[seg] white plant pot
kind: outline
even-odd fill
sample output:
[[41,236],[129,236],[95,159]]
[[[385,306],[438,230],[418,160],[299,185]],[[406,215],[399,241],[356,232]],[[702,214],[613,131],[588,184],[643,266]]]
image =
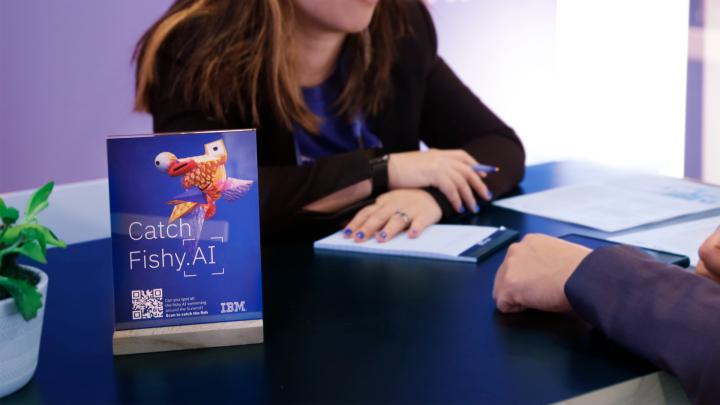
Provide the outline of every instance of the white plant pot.
[[14,301],[11,297],[0,301],[0,398],[11,394],[27,384],[34,374],[37,366],[48,281],[48,276],[38,269],[27,266],[25,268],[36,273],[40,276],[40,281],[37,286],[42,295],[42,301],[43,305],[38,312],[37,317],[29,321],[25,321],[17,309]]

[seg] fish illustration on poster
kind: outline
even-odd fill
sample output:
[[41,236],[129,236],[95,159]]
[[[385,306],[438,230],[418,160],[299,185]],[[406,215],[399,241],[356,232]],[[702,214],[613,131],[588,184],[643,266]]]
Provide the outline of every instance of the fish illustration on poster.
[[[182,188],[187,190],[167,203],[174,206],[167,223],[171,224],[181,218],[189,216],[192,230],[195,235],[201,235],[204,221],[213,217],[217,210],[215,202],[221,198],[231,201],[241,198],[247,193],[254,182],[250,180],[242,180],[228,177],[225,168],[228,156],[224,141],[220,139],[204,145],[204,155],[183,158],[179,158],[171,152],[161,152],[155,158],[155,165],[158,169],[172,177],[180,177]],[[196,247],[196,243],[191,246]]]
[[262,319],[262,304],[257,160],[255,130],[237,130],[229,131],[114,137],[108,138],[107,142],[113,259],[116,331],[156,328]]

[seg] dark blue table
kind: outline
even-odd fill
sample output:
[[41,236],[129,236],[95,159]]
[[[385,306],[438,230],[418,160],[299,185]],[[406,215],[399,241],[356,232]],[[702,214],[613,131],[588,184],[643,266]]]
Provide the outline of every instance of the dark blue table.
[[[275,247],[263,251],[263,271],[266,343],[262,345],[140,355],[112,358],[113,309],[110,241],[105,239],[51,251],[47,268],[50,278],[40,360],[35,378],[28,385],[2,402],[111,402],[473,402],[506,403],[549,402],[565,399],[656,371],[654,367],[617,346],[574,316],[529,312],[508,316],[497,312],[491,297],[494,276],[504,251],[477,265],[412,259],[314,253],[310,245]],[[617,174],[577,163],[531,166],[519,192],[529,192],[590,179],[603,179]],[[493,207],[487,207],[469,222],[558,235],[579,232],[602,237],[600,232]]]

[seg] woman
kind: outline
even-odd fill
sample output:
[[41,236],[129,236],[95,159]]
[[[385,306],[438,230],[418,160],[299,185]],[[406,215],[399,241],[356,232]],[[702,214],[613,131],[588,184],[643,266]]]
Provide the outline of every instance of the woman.
[[[257,127],[261,220],[264,241],[280,238],[315,238],[350,221],[344,233],[360,243],[372,237],[384,242],[407,228],[411,236],[418,236],[426,226],[445,218],[479,210],[479,202],[511,190],[524,175],[524,150],[515,133],[488,109],[460,81],[437,54],[437,40],[429,13],[421,2],[405,0],[179,0],[142,37],[136,50],[137,68],[136,110],[152,112],[155,132],[188,131]],[[478,163],[500,167],[497,173],[487,174]],[[434,150],[418,152],[420,140]]]

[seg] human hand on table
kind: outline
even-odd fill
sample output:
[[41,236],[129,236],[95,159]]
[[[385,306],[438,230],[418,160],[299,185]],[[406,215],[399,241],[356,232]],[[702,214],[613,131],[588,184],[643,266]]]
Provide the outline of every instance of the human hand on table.
[[446,196],[456,211],[463,213],[465,206],[469,211],[479,212],[479,206],[473,193],[474,191],[488,202],[493,196],[483,181],[487,174],[480,171],[473,170],[473,166],[480,165],[475,159],[463,150],[445,150],[429,149],[431,150],[390,154],[388,163],[389,189],[398,189],[436,187]]
[[346,239],[351,237],[357,242],[363,242],[374,236],[381,243],[391,239],[401,232],[407,229],[409,237],[413,238],[419,236],[426,227],[439,221],[442,216],[442,212],[436,201],[428,192],[418,189],[402,189],[390,191],[379,196],[373,204],[365,207],[359,211],[346,227],[344,233]]
[[544,235],[532,234],[526,236],[521,242],[513,244],[509,247],[507,254],[496,275],[493,296],[498,309],[502,312],[518,312],[528,309],[535,309],[553,312],[564,312],[572,310],[564,291],[565,285],[580,263],[592,251],[586,247]]
[[699,249],[699,254],[700,260],[696,268],[696,274],[703,276],[720,283],[720,228],[719,228],[705,240]]

